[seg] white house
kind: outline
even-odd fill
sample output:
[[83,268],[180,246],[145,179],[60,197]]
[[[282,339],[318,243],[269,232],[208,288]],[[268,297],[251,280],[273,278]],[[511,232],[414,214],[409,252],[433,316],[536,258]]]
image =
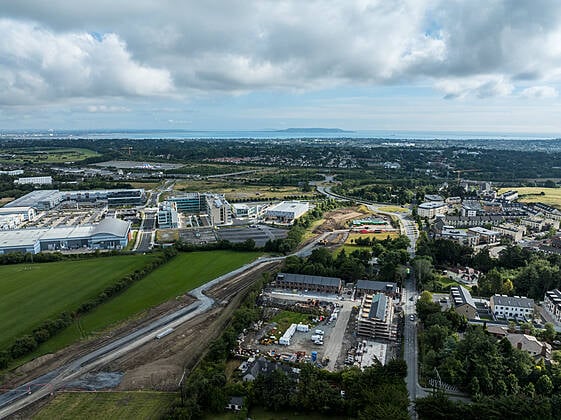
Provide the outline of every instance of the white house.
[[496,316],[507,318],[527,318],[531,319],[533,317],[534,305],[534,301],[529,298],[516,296],[512,297],[496,294],[490,298],[490,305],[492,313]]

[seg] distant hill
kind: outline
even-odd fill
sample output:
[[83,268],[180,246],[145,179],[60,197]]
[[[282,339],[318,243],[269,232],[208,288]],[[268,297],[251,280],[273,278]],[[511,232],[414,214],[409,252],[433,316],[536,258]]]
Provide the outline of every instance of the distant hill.
[[352,131],[345,130],[338,128],[286,128],[288,129],[275,130],[275,132],[290,133],[351,133]]

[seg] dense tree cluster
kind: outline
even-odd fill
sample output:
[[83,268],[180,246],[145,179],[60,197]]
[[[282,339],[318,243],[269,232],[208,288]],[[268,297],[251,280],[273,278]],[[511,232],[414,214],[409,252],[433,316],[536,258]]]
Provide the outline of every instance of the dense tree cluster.
[[[383,240],[367,239],[363,242],[356,242],[357,245],[368,243],[372,250],[358,249],[349,253],[342,249],[335,257],[327,248],[317,248],[313,250],[310,256],[306,258],[291,256],[286,259],[283,270],[290,273],[335,277],[339,277],[347,281],[354,281],[365,278],[378,279],[384,281],[402,281],[406,275],[405,265],[409,259],[407,249],[410,240],[404,235],[394,239],[388,238]],[[373,256],[378,259],[377,269],[372,264]]]

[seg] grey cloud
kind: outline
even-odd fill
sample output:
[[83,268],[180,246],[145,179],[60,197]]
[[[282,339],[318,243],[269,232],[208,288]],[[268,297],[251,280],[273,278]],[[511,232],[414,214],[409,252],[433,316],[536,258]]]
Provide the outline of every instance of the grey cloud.
[[[38,53],[28,61],[7,61],[0,42],[0,85],[7,94],[3,102],[26,102],[25,93],[34,90],[46,98],[105,95],[134,96],[174,92],[179,95],[211,91],[237,92],[261,89],[318,89],[345,84],[359,85],[431,82],[450,99],[471,95],[481,98],[511,94],[516,84],[529,85],[555,83],[561,78],[561,3],[552,0],[520,1],[454,1],[450,0],[340,1],[220,1],[138,0],[134,2],[53,0],[47,3],[36,0],[4,2],[0,15],[13,25],[36,25],[43,31],[44,39],[26,40],[48,49],[60,44],[62,38],[71,43],[70,52],[76,47],[90,57],[81,59],[71,56],[69,66],[79,69],[79,76],[57,65],[37,71],[37,65],[46,57]],[[76,41],[93,31],[116,38],[115,45],[94,53]],[[69,54],[61,50],[62,57]]]

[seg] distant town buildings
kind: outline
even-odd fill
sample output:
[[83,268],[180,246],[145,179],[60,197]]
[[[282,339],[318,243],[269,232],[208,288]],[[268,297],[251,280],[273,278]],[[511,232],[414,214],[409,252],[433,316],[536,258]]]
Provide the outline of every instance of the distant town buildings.
[[434,219],[438,215],[445,215],[448,211],[448,206],[444,202],[440,201],[441,202],[425,202],[419,205],[417,211],[418,215],[422,218]]
[[53,181],[51,176],[43,176],[39,177],[27,177],[19,178],[14,181],[14,184],[18,184],[23,185],[27,184],[40,185],[51,185]]

